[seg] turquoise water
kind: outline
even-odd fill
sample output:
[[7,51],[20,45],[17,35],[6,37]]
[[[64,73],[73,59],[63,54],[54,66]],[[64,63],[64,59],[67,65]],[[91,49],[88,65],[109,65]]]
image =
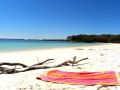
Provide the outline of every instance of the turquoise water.
[[0,40],[0,52],[7,51],[13,51],[26,50],[39,49],[54,48],[67,47],[82,46],[87,46],[96,45],[96,43],[83,43],[73,42],[59,41],[42,41],[28,40]]

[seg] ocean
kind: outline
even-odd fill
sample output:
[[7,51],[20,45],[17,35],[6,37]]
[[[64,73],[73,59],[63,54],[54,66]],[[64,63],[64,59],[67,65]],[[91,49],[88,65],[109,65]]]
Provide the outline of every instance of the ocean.
[[0,39],[0,52],[11,51],[15,51],[28,50],[41,49],[56,48],[68,47],[83,46],[90,46],[98,44],[96,43],[88,43],[74,42],[59,41],[47,41],[33,40],[24,40],[20,39],[22,40],[14,39],[10,40],[12,39]]

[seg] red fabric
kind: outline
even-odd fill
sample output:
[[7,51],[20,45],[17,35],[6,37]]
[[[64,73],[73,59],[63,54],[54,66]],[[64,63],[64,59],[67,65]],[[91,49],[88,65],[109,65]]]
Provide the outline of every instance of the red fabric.
[[115,72],[113,71],[97,72],[69,72],[57,70],[51,70],[49,71],[45,74],[42,75],[36,78],[44,81],[59,83],[72,84],[88,85],[93,85],[97,84],[106,85],[118,85],[119,83],[117,80]]

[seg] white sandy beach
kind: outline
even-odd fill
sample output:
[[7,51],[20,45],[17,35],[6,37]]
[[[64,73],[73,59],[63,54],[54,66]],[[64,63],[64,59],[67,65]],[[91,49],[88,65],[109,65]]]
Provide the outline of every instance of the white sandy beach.
[[[81,62],[82,65],[72,67],[72,66],[63,67],[55,68],[51,68],[51,69],[55,69],[67,71],[79,71],[77,72],[84,71],[109,71],[113,70],[117,72],[118,71],[120,71],[120,44],[104,44],[102,45],[93,46],[83,47],[76,47],[64,48],[60,48],[36,50],[10,52],[1,52],[0,55],[0,62],[12,62],[23,63],[27,65],[31,65],[39,62],[49,59],[56,59],[50,63],[48,64],[51,65],[55,65],[63,62],[67,60],[72,60],[72,59],[75,55],[77,58],[77,60],[84,58],[88,58],[89,59]],[[75,85],[60,84],[47,82],[36,80],[36,77],[42,74],[50,69],[39,69],[41,70],[37,70],[24,72],[13,74],[1,74],[0,77],[0,90],[97,90],[97,89],[100,85],[91,86]],[[120,90],[120,86],[116,86],[112,87],[110,86],[108,87],[99,89],[102,90]],[[83,64],[86,63],[88,64]],[[38,61],[37,59],[38,57]]]

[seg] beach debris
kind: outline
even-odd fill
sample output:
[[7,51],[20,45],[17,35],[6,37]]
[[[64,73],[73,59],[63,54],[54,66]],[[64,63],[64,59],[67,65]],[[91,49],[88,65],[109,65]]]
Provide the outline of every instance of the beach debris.
[[81,48],[77,48],[79,49],[75,49],[78,50],[85,50]]
[[94,49],[88,49],[91,50],[96,50]]
[[105,50],[109,50],[107,49],[102,49]]
[[[29,66],[26,65],[21,63],[16,63],[2,62],[0,64],[0,74],[11,74],[16,73],[29,71],[33,70],[42,69],[53,68],[65,66],[73,66],[82,65],[78,63],[81,62],[89,58],[84,58],[79,60],[78,61],[76,56],[74,56],[72,60],[68,60],[56,65],[50,66],[49,65],[49,64],[48,65],[44,65],[45,63],[50,63],[48,62],[53,60],[55,59],[48,59],[44,61],[40,62],[39,62],[36,64]],[[12,66],[14,68],[9,68],[8,66]],[[19,65],[19,69],[18,67]]]

